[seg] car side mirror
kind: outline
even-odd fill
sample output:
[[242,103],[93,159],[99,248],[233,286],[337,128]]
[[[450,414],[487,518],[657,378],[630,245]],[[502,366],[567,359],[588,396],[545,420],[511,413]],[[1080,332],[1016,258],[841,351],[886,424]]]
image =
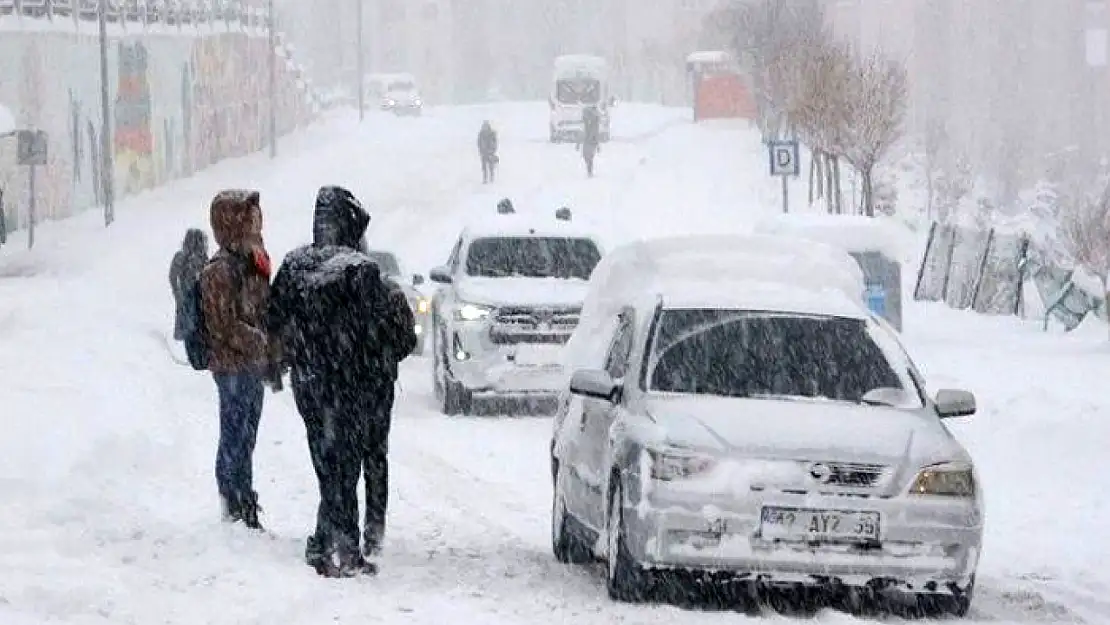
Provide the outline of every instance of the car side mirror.
[[412,286],[418,286],[423,285],[425,282],[424,276],[420,274],[413,274],[412,279]]
[[937,392],[934,402],[938,416],[943,419],[975,415],[977,410],[976,398],[970,391],[949,389],[942,389]]
[[600,370],[583,369],[574,372],[570,382],[570,389],[571,393],[581,396],[614,403],[619,399],[620,385],[606,371]]
[[443,284],[448,284],[452,283],[452,277],[448,268],[440,266],[432,269],[429,273],[431,280],[436,283]]

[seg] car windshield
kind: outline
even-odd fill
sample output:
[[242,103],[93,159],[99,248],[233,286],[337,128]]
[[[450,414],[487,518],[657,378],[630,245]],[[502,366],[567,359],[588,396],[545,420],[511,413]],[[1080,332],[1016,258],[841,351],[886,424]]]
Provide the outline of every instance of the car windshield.
[[659,320],[646,373],[649,391],[738,397],[810,398],[861,403],[871,391],[889,389],[911,393],[911,383],[897,371],[872,335],[865,321],[840,317],[726,310],[676,309],[663,311]]
[[559,102],[565,104],[597,104],[600,100],[600,84],[598,80],[592,79],[566,79],[556,81],[556,97]]
[[466,274],[477,277],[516,277],[573,279],[588,280],[602,255],[593,240],[582,238],[545,237],[490,237],[477,239],[470,244],[466,259]]
[[387,88],[388,92],[410,92],[415,90],[415,85],[413,82],[405,81],[396,81],[394,82],[390,82]]
[[395,255],[389,252],[373,251],[366,252],[373,262],[378,265],[379,269],[383,275],[392,276],[399,276],[401,272],[398,261]]

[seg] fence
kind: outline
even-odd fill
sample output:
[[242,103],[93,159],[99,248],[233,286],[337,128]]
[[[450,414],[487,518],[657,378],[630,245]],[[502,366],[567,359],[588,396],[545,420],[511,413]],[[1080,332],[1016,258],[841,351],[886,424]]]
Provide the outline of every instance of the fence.
[[[120,199],[194,173],[224,159],[259,151],[267,145],[271,113],[280,136],[314,119],[317,106],[302,68],[294,62],[281,34],[275,33],[275,48],[270,48],[267,15],[262,9],[239,2],[189,2],[129,0],[109,2],[108,55],[109,116],[115,197]],[[18,166],[15,141],[0,140],[0,185],[4,199],[0,206],[0,222],[9,233],[38,221],[64,218],[105,202],[101,182],[102,125],[97,0],[0,0],[0,110],[10,110],[18,128],[45,131],[47,138],[47,163],[37,171],[33,203],[28,167]],[[276,62],[276,84],[271,92],[267,67]]]
[[1034,245],[1026,235],[994,229],[985,230],[934,222],[930,228],[928,240],[913,294],[914,300],[943,302],[954,309],[970,309],[983,314],[1026,316],[1026,285],[1033,284],[1041,302],[1046,326],[1050,316],[1069,331],[1077,327],[1090,313],[1106,320],[1107,308],[1104,294],[1093,293],[1075,270],[1058,264]]

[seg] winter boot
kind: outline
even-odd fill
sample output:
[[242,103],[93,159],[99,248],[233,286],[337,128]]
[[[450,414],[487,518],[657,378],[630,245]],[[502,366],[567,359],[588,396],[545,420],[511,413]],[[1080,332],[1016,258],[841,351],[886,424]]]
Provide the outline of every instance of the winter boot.
[[384,536],[384,528],[374,528],[367,525],[363,538],[362,553],[365,558],[372,558],[381,556]]
[[339,564],[339,577],[352,577],[362,575],[375,575],[379,572],[376,564],[369,562],[359,553],[358,549],[351,550],[339,550],[338,556]]
[[243,517],[241,504],[236,497],[230,496],[220,495],[221,515],[221,521],[228,523],[233,523],[241,521]]
[[243,497],[240,506],[241,518],[245,526],[253,530],[261,531],[265,529],[261,524],[259,519],[262,509],[257,500],[257,493],[251,492]]

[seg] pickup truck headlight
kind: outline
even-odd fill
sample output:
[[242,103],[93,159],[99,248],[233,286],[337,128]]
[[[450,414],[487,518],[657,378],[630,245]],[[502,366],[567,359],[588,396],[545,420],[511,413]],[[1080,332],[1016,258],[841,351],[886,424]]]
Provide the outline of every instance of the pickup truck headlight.
[[910,488],[910,495],[964,498],[975,497],[977,488],[972,467],[963,463],[944,463],[923,468],[916,476]]
[[417,303],[416,308],[418,314],[427,314],[429,310],[429,303],[427,299],[422,297],[417,299]]
[[707,455],[679,450],[660,451],[656,450],[648,450],[651,466],[651,478],[662,481],[670,481],[687,478],[710,470],[715,464],[715,460]]
[[493,308],[490,307],[467,303],[464,303],[455,308],[454,315],[457,321],[476,321],[486,318],[490,313]]

